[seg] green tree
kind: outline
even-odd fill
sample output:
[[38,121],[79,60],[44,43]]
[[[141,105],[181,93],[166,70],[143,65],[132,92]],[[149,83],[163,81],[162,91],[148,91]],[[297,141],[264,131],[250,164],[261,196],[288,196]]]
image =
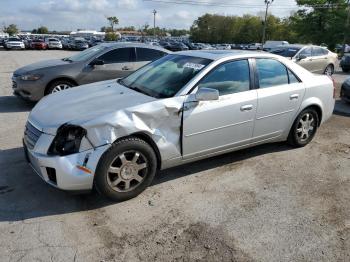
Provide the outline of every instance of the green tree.
[[8,35],[12,36],[18,33],[19,31],[17,27],[17,25],[13,24],[8,25],[10,26],[4,26],[3,30],[4,32],[10,34]]
[[48,34],[49,32],[48,28],[44,26],[42,26],[38,28],[37,31],[38,34]]
[[117,17],[113,16],[109,17],[107,17],[107,19],[111,28],[112,28],[112,31],[114,31],[114,26],[119,24],[119,19]]
[[117,34],[114,32],[107,32],[105,36],[105,40],[108,41],[116,41],[118,38]]
[[337,43],[341,43],[344,38],[344,34],[346,30],[345,25],[347,12],[346,8],[347,4],[347,0],[296,0],[297,3],[302,9],[295,13],[290,19],[295,32],[296,32],[300,42],[317,44],[326,43],[332,49]]

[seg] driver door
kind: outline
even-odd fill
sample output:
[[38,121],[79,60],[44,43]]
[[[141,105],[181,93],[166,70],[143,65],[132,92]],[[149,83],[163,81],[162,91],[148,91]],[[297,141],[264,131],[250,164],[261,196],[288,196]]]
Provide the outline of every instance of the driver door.
[[[251,88],[249,60],[243,59],[228,62],[220,65],[210,72],[205,78],[201,80],[198,86],[198,90],[203,87],[219,90],[219,99],[212,101],[189,101],[184,103],[183,124],[183,155],[184,159],[189,159],[248,144],[252,138],[257,104],[257,91]],[[188,97],[194,97],[194,94]]]
[[96,58],[103,61],[105,63],[102,65],[88,65],[84,68],[83,72],[84,76],[82,79],[82,83],[88,83],[106,80],[120,78],[124,77],[130,74],[135,71],[134,67],[135,59],[135,48],[117,48],[106,53]]

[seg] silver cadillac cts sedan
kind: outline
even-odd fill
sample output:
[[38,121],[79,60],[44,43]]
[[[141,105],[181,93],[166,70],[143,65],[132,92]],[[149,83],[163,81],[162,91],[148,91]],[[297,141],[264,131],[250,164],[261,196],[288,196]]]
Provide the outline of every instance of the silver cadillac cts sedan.
[[150,185],[157,171],[217,155],[269,142],[286,141],[297,147],[305,146],[313,139],[319,126],[331,116],[334,108],[334,85],[328,76],[314,75],[288,59],[263,52],[206,50],[208,51],[187,51],[168,55],[143,67],[126,78],[99,82],[70,89],[47,96],[36,105],[29,116],[24,135],[24,147],[27,160],[39,176],[52,186],[68,191],[83,191],[95,188],[104,195],[116,201],[126,200],[135,197]]

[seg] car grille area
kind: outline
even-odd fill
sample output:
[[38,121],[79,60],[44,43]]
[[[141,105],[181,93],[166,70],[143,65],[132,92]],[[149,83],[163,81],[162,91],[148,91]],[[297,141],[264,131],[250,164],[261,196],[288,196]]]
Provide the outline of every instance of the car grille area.
[[24,140],[26,144],[29,149],[33,149],[35,146],[42,133],[42,132],[35,127],[29,122],[27,122],[25,129],[24,136]]

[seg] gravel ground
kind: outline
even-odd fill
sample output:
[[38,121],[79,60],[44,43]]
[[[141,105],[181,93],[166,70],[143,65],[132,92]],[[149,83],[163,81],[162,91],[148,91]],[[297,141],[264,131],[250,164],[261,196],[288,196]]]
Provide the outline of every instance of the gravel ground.
[[[260,146],[165,171],[157,176],[152,186],[138,197],[124,203],[112,203],[95,194],[81,195],[71,195],[52,188],[44,183],[25,162],[22,151],[21,140],[26,118],[33,105],[20,100],[12,96],[10,76],[17,67],[43,59],[68,56],[70,52],[62,51],[0,51],[0,248],[0,261],[269,261],[350,261],[350,117],[335,115],[322,126],[313,142],[305,148],[293,149],[282,143]],[[336,75],[337,82],[341,82],[347,75]]]

